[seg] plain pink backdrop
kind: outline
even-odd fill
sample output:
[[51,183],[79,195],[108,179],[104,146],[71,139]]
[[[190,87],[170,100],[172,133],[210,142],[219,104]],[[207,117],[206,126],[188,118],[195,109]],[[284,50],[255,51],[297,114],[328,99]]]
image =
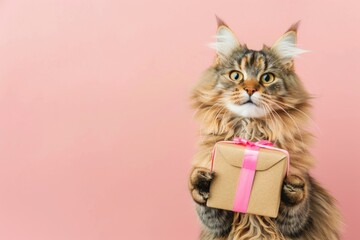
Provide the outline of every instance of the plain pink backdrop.
[[0,2],[0,240],[93,240],[140,239],[173,240],[196,239],[199,232],[199,226],[187,188],[187,177],[192,156],[195,152],[198,125],[194,122],[188,101],[189,91],[202,72],[213,60],[214,52],[205,45],[212,41],[216,30],[215,13],[223,18],[249,47],[260,48],[263,43],[271,44],[293,23],[300,19],[299,46],[312,51],[297,58],[296,67],[307,88],[315,95],[312,127],[317,138],[313,151],[318,160],[313,173],[337,198],[344,215],[345,227],[344,240],[359,239],[359,182],[360,155],[359,142],[360,20],[358,1],[288,1],[284,0],[262,1],[187,1],[145,0],[141,1],[95,0],[8,0]]

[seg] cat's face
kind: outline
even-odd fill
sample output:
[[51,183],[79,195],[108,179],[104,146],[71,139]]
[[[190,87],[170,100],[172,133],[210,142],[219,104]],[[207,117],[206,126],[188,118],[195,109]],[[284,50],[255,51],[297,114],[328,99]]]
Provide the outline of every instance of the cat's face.
[[217,42],[211,45],[217,52],[216,62],[211,70],[214,83],[211,88],[207,87],[207,91],[212,91],[217,93],[216,100],[216,104],[221,105],[229,111],[236,115],[243,117],[256,118],[261,118],[282,109],[284,110],[294,106],[304,98],[308,97],[300,82],[297,78],[293,66],[293,57],[305,51],[296,47],[296,25],[291,28],[271,47],[264,46],[261,51],[250,50],[244,45],[240,44],[235,36],[228,26],[220,22],[216,36]]

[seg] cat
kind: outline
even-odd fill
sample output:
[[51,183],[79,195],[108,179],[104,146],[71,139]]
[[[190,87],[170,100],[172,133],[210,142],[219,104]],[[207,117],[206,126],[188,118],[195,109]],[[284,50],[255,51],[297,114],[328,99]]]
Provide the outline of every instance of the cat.
[[[260,51],[248,49],[246,45],[240,43],[231,29],[221,19],[217,18],[218,26],[215,43],[210,46],[216,49],[216,57],[213,65],[208,68],[201,79],[194,87],[191,94],[192,107],[196,109],[195,117],[201,122],[200,134],[202,139],[199,145],[199,150],[195,156],[188,184],[191,195],[196,204],[196,210],[202,224],[202,228],[200,236],[200,240],[245,240],[252,239],[321,240],[339,240],[341,233],[341,215],[335,204],[335,199],[308,173],[313,165],[313,158],[308,150],[313,135],[305,129],[311,105],[309,101],[311,97],[296,74],[294,67],[294,57],[305,52],[296,46],[298,23],[293,25],[270,47],[264,45]],[[275,146],[287,150],[291,155],[290,171],[283,183],[279,213],[278,218],[272,218],[211,208],[206,206],[206,202],[209,197],[209,189],[212,179],[216,178],[216,173],[210,172],[210,155],[215,143],[224,140],[230,140],[235,137],[241,137],[252,141],[267,140],[273,142]]]

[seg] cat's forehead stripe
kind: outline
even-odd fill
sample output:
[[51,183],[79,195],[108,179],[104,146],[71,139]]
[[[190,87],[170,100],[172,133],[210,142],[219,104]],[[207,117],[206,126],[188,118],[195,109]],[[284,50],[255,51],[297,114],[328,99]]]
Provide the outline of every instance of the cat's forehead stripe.
[[240,62],[240,68],[241,70],[245,70],[246,68],[246,61],[247,61],[245,57],[243,57]]
[[[249,70],[253,72],[253,74],[258,74],[256,73],[260,71],[258,70],[266,70],[267,64],[266,57],[264,53],[260,51],[248,51],[250,52],[246,52],[241,58],[239,62],[239,66],[241,70],[245,71],[246,70],[250,71]],[[254,67],[256,68],[258,69],[254,69]]]

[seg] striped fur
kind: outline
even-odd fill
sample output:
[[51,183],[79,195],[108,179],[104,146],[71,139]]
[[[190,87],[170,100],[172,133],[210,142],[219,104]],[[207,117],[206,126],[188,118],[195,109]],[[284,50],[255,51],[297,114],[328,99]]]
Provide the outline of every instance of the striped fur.
[[[335,240],[340,239],[340,215],[334,203],[334,199],[308,174],[314,161],[308,149],[312,138],[311,133],[306,130],[306,125],[309,119],[310,97],[295,73],[292,59],[287,56],[285,60],[274,48],[265,46],[259,51],[251,50],[240,44],[224,58],[224,53],[216,58],[214,65],[207,69],[202,78],[194,88],[191,97],[193,106],[196,110],[195,116],[201,123],[199,150],[194,158],[193,169],[190,176],[189,187],[192,196],[197,205],[196,209],[203,226],[200,240],[223,240],[227,239],[240,240],[257,239],[316,240]],[[209,195],[208,189],[213,177],[209,174],[210,160],[210,153],[215,143],[222,140],[232,139],[235,135],[254,141],[265,139],[272,141],[278,147],[288,150],[291,156],[291,163],[290,174],[285,181],[282,193],[282,200],[278,217],[275,219],[247,214],[234,213],[222,210],[208,208],[204,205]],[[247,104],[253,108],[257,107],[265,113],[263,116],[246,116],[247,112],[236,111],[228,107],[229,103],[239,106]],[[260,81],[262,74],[271,72],[276,78],[270,85]],[[241,72],[245,78],[237,82],[229,78],[229,72],[234,70]],[[258,94],[249,97],[243,92],[250,87]],[[292,27],[289,31],[296,34],[296,27]],[[230,29],[221,21],[221,28]],[[251,99],[252,103],[244,102]]]

